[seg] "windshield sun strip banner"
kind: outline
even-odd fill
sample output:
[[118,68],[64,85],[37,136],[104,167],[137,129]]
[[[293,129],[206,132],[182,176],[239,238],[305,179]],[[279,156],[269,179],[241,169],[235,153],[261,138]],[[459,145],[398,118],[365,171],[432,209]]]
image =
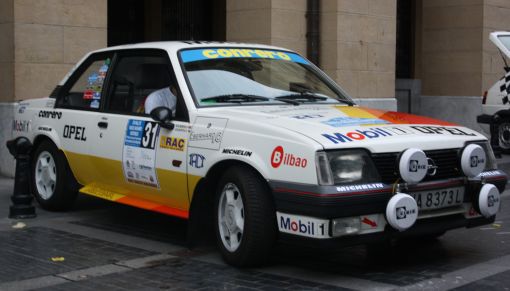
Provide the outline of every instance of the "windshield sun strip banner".
[[206,49],[199,49],[185,50],[180,52],[182,61],[185,63],[204,60],[231,58],[249,58],[272,59],[288,61],[304,64],[310,64],[307,60],[295,53],[274,50],[241,48],[208,48]]

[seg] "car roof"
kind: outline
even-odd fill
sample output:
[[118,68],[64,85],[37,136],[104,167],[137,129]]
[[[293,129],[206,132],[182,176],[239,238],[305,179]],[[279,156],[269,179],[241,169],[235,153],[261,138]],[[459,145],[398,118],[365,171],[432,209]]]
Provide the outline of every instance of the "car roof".
[[171,53],[175,53],[182,49],[196,48],[211,47],[234,47],[239,48],[239,47],[268,49],[279,50],[291,51],[291,50],[279,47],[261,44],[249,43],[228,42],[210,41],[196,41],[191,40],[187,41],[172,41],[150,42],[131,44],[122,45],[105,48],[93,51],[91,53],[111,51],[117,50],[132,49],[163,49]]

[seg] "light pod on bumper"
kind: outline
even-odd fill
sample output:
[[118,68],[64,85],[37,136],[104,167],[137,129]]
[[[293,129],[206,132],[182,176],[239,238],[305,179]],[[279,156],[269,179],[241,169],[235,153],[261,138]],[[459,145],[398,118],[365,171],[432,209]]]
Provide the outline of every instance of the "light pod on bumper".
[[472,178],[477,176],[485,169],[486,161],[486,154],[484,149],[480,146],[476,144],[468,144],[464,149],[462,153],[461,160],[461,167],[463,172],[467,177]]
[[401,178],[406,182],[412,184],[420,182],[424,178],[427,173],[428,169],[428,162],[427,158],[425,154],[422,150],[414,148],[409,148],[403,152],[400,158],[399,163],[399,171]]
[[398,193],[389,200],[386,209],[386,218],[389,224],[394,228],[400,231],[403,231],[411,227],[416,222],[418,215],[418,206],[414,198],[408,194],[402,193]]
[[499,211],[500,205],[500,195],[499,191],[495,185],[491,184],[484,184],[481,188],[478,199],[478,204],[480,212],[484,217],[488,218],[495,215]]

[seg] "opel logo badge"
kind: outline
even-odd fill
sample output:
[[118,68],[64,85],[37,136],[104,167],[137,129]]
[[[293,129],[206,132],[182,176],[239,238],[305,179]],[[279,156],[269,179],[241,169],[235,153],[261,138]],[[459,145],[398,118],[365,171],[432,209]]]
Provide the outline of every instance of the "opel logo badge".
[[437,172],[438,167],[435,163],[431,158],[427,158],[428,165],[427,170],[427,175],[432,176],[434,176]]

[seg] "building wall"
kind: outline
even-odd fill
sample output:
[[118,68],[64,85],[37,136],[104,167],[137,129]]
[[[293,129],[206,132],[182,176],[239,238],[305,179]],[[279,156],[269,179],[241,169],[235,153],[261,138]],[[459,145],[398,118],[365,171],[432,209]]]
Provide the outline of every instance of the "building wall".
[[[48,96],[55,87],[71,68],[86,52],[107,46],[107,0],[0,0],[0,140],[5,141],[12,137],[11,132],[14,102],[18,100]],[[12,176],[14,171],[14,161],[4,146],[0,146],[0,173],[5,175]]]
[[436,96],[480,96],[482,86],[482,39],[484,0],[423,0],[422,5],[422,22],[417,24],[421,29],[421,66],[416,69],[422,82],[422,94]]
[[227,41],[234,41],[266,44],[285,47],[294,50],[303,55],[306,55],[306,0],[257,0],[249,1],[227,0],[226,3],[227,26],[226,37]]
[[321,67],[331,76],[354,98],[394,98],[395,94],[396,19],[396,0],[324,0],[321,6]]
[[2,0],[0,3],[0,102],[8,101],[12,100],[14,85],[14,27],[13,22],[14,8],[14,4],[13,0]]
[[15,73],[14,100],[40,97],[49,94],[55,86],[65,75],[68,71],[86,52],[106,46],[107,36],[106,32],[107,24],[107,2],[102,0],[74,0],[68,1],[46,0],[15,0],[14,5],[14,31],[15,61],[14,67]]

